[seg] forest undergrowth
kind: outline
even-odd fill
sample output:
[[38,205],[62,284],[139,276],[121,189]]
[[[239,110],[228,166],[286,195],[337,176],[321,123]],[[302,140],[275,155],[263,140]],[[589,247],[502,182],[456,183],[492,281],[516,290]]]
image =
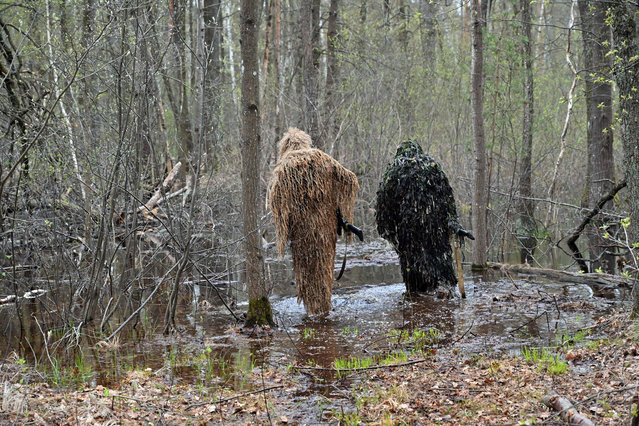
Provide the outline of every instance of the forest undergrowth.
[[[56,384],[51,375],[38,372],[17,356],[11,357],[0,366],[0,376],[4,382],[0,423],[28,424],[401,424],[562,424],[561,413],[544,406],[543,397],[555,393],[571,401],[577,411],[599,425],[628,424],[636,410],[639,369],[639,328],[629,320],[626,312],[618,312],[600,318],[597,322],[569,336],[562,337],[554,346],[545,348],[524,348],[516,354],[476,353],[464,353],[453,344],[444,347],[425,345],[418,350],[399,351],[403,354],[345,363],[337,359],[330,368],[308,365],[261,365],[252,363],[241,371],[235,371],[233,380],[205,386],[177,379],[164,369],[138,368],[127,372],[121,380],[108,387],[85,380],[81,366],[75,366],[67,382]],[[200,374],[223,374],[218,370],[213,372],[203,352]],[[118,347],[100,348],[109,356],[117,356]],[[238,339],[258,340],[262,337],[247,337],[238,331]],[[464,334],[458,339],[473,339],[472,334]]]

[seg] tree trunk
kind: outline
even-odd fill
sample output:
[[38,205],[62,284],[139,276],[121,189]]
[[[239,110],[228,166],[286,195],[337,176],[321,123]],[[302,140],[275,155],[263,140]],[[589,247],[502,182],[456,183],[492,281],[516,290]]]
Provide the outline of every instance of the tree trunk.
[[339,0],[330,0],[329,15],[327,23],[327,40],[326,59],[327,63],[326,82],[326,99],[323,122],[325,130],[322,137],[327,147],[331,146],[328,154],[335,155],[336,142],[335,138],[338,133],[337,121],[335,115],[335,108],[337,95],[336,90],[339,79],[339,72],[337,56],[337,50],[339,43],[339,31],[338,22]]
[[[620,135],[624,152],[624,165],[629,194],[628,197],[631,223],[630,228],[631,243],[635,241],[639,235],[639,98],[636,94],[637,86],[639,79],[639,63],[636,59],[639,55],[639,42],[633,11],[627,10],[630,5],[627,1],[615,0],[610,3],[610,22],[612,27],[613,41],[613,48],[616,52],[615,63],[615,78],[619,91],[619,107],[621,122],[621,128]],[[635,280],[632,318],[639,318],[639,281]]]
[[[579,7],[582,24],[585,58],[586,95],[588,120],[588,156],[587,207],[592,208],[599,198],[614,186],[614,172],[612,118],[612,86],[608,81],[610,62],[606,54],[609,50],[610,36],[610,29],[605,23],[607,6],[597,1],[589,0],[579,0]],[[600,228],[604,224],[603,220],[596,220],[588,229],[587,235],[590,243],[590,270],[601,268],[608,273],[614,273],[615,256],[606,252],[606,240],[602,238]]]
[[519,191],[521,196],[519,206],[519,222],[517,236],[521,244],[520,251],[520,263],[527,263],[532,265],[535,248],[537,243],[536,236],[536,225],[534,217],[535,204],[532,200],[532,159],[534,108],[534,89],[531,41],[531,27],[530,4],[529,0],[520,0],[522,27],[522,50],[524,75],[524,101],[522,131],[522,137]]
[[437,30],[437,18],[438,6],[436,3],[429,0],[420,0],[420,10],[421,14],[420,19],[420,36],[425,68],[432,71],[436,70],[436,63],[437,59],[436,52]]
[[318,148],[323,150],[325,148],[323,142],[319,136],[318,119],[317,115],[318,111],[317,104],[318,98],[317,91],[316,44],[314,44],[316,37],[315,33],[319,31],[319,7],[316,8],[316,0],[302,0],[300,21],[301,29],[303,56],[303,87],[304,123],[305,131],[310,135],[314,145]]
[[[567,95],[567,109],[562,132],[560,136],[560,150],[555,163],[550,185],[547,193],[549,201],[553,199],[559,172],[566,149],[566,139],[573,107],[573,99],[578,79],[578,75],[571,58],[571,36],[574,25],[574,7],[577,0],[572,0],[571,4],[569,21],[568,26],[568,36],[566,52],[566,61],[574,76],[573,81]],[[553,205],[549,204],[544,225],[547,229],[553,217]]]
[[[589,121],[591,116],[591,107],[592,85],[593,78],[589,74],[594,69],[591,51],[592,35],[587,32],[590,28],[588,13],[589,0],[577,0],[579,9],[581,30],[583,46],[583,53],[581,56],[583,59],[583,68],[587,72],[583,79],[584,83],[584,98],[586,109],[586,118],[587,122],[586,135],[586,146],[590,147],[592,143],[591,128]],[[586,162],[586,168],[585,185],[581,202],[581,207],[588,208],[590,189],[589,190],[590,175],[590,169],[591,165],[589,159]]]
[[[193,150],[193,136],[191,126],[191,117],[189,111],[189,97],[186,54],[186,43],[187,37],[185,23],[186,7],[185,0],[169,0],[170,27],[172,44],[175,50],[175,58],[176,74],[175,78],[178,83],[178,97],[175,101],[174,105],[175,119],[177,130],[177,138],[180,145],[179,159],[184,165],[184,171],[187,175],[191,173],[190,166],[190,156]],[[170,86],[170,82],[166,81],[168,86]]]
[[243,67],[241,111],[242,115],[241,135],[242,151],[242,192],[244,243],[245,247],[246,267],[245,279],[248,286],[249,305],[246,321],[247,326],[272,324],[273,320],[268,295],[268,291],[260,273],[263,260],[261,256],[258,223],[258,201],[260,138],[259,89],[258,46],[257,42],[259,25],[257,11],[258,3],[251,0],[241,0],[241,54]]
[[408,53],[408,43],[409,29],[408,29],[410,18],[409,20],[408,8],[404,0],[399,0],[398,14],[400,19],[398,39],[401,46],[404,51]]
[[204,55],[206,68],[205,73],[206,81],[204,113],[204,122],[206,127],[202,129],[207,155],[207,163],[214,170],[217,166],[218,159],[217,155],[220,136],[221,89],[222,83],[221,54],[222,23],[221,18],[221,0],[204,0],[203,14],[204,24],[204,44],[205,50]]
[[472,260],[474,265],[484,268],[487,258],[487,219],[486,156],[483,115],[483,30],[481,8],[481,0],[471,0],[472,28],[471,89],[471,104],[473,128],[473,135],[475,156],[474,187],[472,210],[473,230],[475,237]]
[[260,99],[262,108],[261,115],[261,123],[264,124],[267,107],[266,106],[267,102],[266,99],[267,95],[266,91],[268,87],[270,62],[272,27],[274,4],[274,0],[270,0],[269,3],[268,12],[266,18],[265,34],[264,47],[264,51],[262,65],[262,78],[263,84],[261,88],[261,94]]
[[281,95],[280,93],[282,85],[281,82],[282,78],[281,63],[281,0],[276,0],[274,15],[275,13],[274,51],[275,49],[275,65],[274,88],[275,98],[274,102],[275,108],[275,116],[274,120],[275,124],[274,129],[274,134],[276,135],[273,139],[273,155],[274,161],[277,161],[278,150],[277,145],[279,137],[282,133]]

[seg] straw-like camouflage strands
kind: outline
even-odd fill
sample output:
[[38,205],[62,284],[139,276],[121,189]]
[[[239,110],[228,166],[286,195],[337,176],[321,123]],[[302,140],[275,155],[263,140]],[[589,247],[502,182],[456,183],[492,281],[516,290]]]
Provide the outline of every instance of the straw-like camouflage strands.
[[302,300],[308,314],[324,314],[330,311],[333,278],[337,224],[336,211],[339,207],[345,220],[352,221],[355,200],[359,185],[355,175],[326,153],[311,147],[311,138],[305,133],[297,129],[290,129],[279,143],[280,157],[274,169],[268,196],[268,204],[271,210],[276,227],[277,250],[280,256],[284,255],[287,242],[290,241],[295,279],[297,283],[298,301]]

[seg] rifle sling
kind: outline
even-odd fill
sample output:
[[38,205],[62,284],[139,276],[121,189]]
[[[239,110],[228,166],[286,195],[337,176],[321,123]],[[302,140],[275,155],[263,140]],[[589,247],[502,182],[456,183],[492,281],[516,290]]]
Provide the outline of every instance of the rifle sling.
[[[345,269],[347,256],[347,252],[348,238],[345,238],[345,246],[344,255],[340,271],[335,281],[339,281],[343,275]],[[347,236],[345,232],[345,237]]]

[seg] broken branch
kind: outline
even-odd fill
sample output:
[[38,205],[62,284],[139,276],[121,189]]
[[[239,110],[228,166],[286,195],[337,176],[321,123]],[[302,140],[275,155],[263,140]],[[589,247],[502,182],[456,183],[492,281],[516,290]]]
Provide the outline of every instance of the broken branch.
[[[148,200],[146,204],[138,208],[138,212],[147,212],[152,210],[158,203],[162,196],[166,191],[178,173],[183,163],[178,162],[172,169],[162,183],[161,187],[158,187],[152,197]],[[175,197],[175,194],[170,195]]]
[[594,423],[586,417],[580,414],[566,397],[562,397],[555,393],[552,394],[545,396],[542,400],[546,406],[559,412],[562,419],[569,424],[573,425],[590,426],[594,426]]

